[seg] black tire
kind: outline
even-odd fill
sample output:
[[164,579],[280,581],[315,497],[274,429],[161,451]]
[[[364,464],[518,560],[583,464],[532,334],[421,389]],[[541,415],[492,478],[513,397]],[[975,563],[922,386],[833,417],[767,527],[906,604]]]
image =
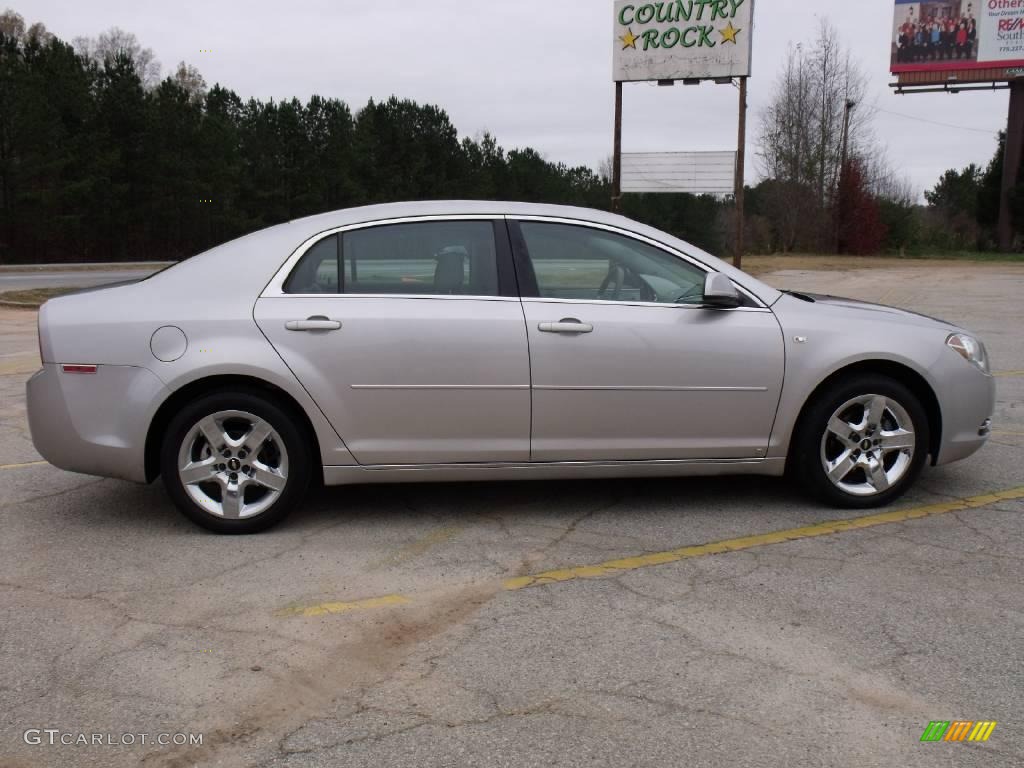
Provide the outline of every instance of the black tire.
[[[929,425],[926,411],[917,396],[903,384],[886,376],[875,374],[857,374],[845,379],[838,380],[819,393],[806,406],[798,424],[790,457],[793,473],[804,489],[820,500],[835,507],[861,509],[884,506],[902,495],[914,482],[924,466],[929,451]],[[913,453],[902,475],[884,490],[867,495],[859,495],[846,491],[829,479],[823,462],[822,445],[829,421],[836,411],[851,400],[868,395],[880,395],[900,406],[912,424],[913,437]],[[859,470],[863,474],[846,476],[869,482],[865,470]],[[828,447],[841,455],[843,447],[831,442]],[[893,462],[898,459],[891,453],[885,455],[884,462]],[[888,412],[884,419],[891,420],[894,413]]]
[[[311,475],[311,456],[308,442],[299,427],[296,417],[263,394],[247,390],[235,389],[214,392],[203,396],[185,406],[170,422],[164,436],[160,457],[161,474],[169,495],[184,515],[199,526],[220,534],[250,534],[265,530],[280,522],[300,503],[308,488]],[[287,463],[287,472],[283,479],[283,487],[276,491],[277,497],[271,501],[266,495],[274,493],[256,483],[252,484],[253,491],[243,490],[240,498],[262,493],[267,507],[252,516],[232,519],[205,509],[191,496],[179,474],[179,453],[189,449],[182,447],[187,438],[193,444],[190,436],[200,421],[209,416],[230,411],[244,412],[265,421],[276,433],[265,445],[266,449],[284,456]],[[215,495],[220,485],[211,483],[200,487]],[[284,452],[276,446],[279,439],[283,444]],[[245,467],[233,477],[246,474]],[[240,451],[231,457],[242,459]]]

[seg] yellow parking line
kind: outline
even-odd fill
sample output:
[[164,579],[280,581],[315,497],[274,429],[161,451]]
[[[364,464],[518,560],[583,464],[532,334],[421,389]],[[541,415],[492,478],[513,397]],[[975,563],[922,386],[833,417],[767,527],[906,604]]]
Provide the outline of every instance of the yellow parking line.
[[1019,370],[1015,371],[1007,371],[995,372],[993,375],[996,377],[1011,377],[1024,376],[1024,370]]
[[652,566],[677,562],[682,560],[729,552],[740,551],[762,546],[829,535],[846,531],[861,529],[985,506],[1005,500],[1024,498],[1024,486],[1004,491],[953,501],[841,520],[825,522],[809,526],[726,540],[649,554],[612,560],[597,564],[553,570],[506,580],[503,587],[507,590],[516,590],[536,586],[579,579],[596,578]]
[[41,461],[36,461],[17,463],[0,465],[0,470],[14,469],[47,464],[48,462],[39,460]]
[[998,430],[992,430],[990,434],[998,436],[1024,436],[1024,431]]
[[347,602],[327,602],[305,607],[301,606],[285,608],[277,613],[278,616],[298,616],[313,617],[328,614],[334,614],[406,604],[411,602],[410,598],[396,593],[384,596]]
[[[952,501],[787,529],[613,560],[600,563],[547,571],[531,575],[507,579],[503,583],[503,589],[510,591],[579,579],[598,578],[644,568],[678,562],[684,560],[829,535],[982,507],[1009,500],[1024,499],[1024,486],[1009,489]],[[279,611],[274,615],[313,617],[376,608],[404,605],[412,602],[412,598],[399,594],[388,595],[347,602],[329,602],[308,606],[292,606]]]

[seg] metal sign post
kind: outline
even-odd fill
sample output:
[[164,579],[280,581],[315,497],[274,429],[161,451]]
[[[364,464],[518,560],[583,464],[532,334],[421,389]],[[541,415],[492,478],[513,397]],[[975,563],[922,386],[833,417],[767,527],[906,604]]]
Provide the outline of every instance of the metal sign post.
[[739,111],[738,142],[736,159],[735,186],[734,198],[735,202],[736,228],[734,259],[733,263],[736,268],[742,268],[742,258],[744,247],[745,222],[744,209],[745,185],[745,153],[746,131],[747,97],[747,76],[739,77]]
[[612,196],[611,204],[613,212],[621,212],[621,149],[622,127],[622,104],[623,90],[621,81],[615,81],[614,136],[613,161]]

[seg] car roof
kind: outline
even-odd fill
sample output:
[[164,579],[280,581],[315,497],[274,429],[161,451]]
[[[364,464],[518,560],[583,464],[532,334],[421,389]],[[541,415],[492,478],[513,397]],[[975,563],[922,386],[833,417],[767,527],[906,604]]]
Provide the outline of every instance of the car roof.
[[385,203],[337,210],[293,220],[289,224],[308,226],[313,232],[348,225],[397,218],[425,216],[476,215],[515,216],[548,216],[569,218],[598,223],[622,226],[624,222],[636,223],[620,216],[594,209],[573,206],[502,201],[456,200],[438,200]]

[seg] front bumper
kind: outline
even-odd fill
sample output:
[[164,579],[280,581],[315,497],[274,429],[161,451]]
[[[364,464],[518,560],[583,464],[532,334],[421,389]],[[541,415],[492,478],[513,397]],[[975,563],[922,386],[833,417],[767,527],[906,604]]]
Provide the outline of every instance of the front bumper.
[[133,366],[98,366],[95,374],[64,373],[59,364],[48,363],[27,382],[27,406],[30,431],[35,447],[48,462],[62,469],[87,474],[145,482],[145,446],[148,429],[157,408],[169,393],[158,377],[147,369]]
[[995,407],[995,381],[993,377],[982,373],[955,356],[949,356],[944,364],[949,368],[935,378],[942,385],[937,393],[942,413],[942,431],[941,442],[935,464],[945,464],[965,458],[976,452],[987,442]]

